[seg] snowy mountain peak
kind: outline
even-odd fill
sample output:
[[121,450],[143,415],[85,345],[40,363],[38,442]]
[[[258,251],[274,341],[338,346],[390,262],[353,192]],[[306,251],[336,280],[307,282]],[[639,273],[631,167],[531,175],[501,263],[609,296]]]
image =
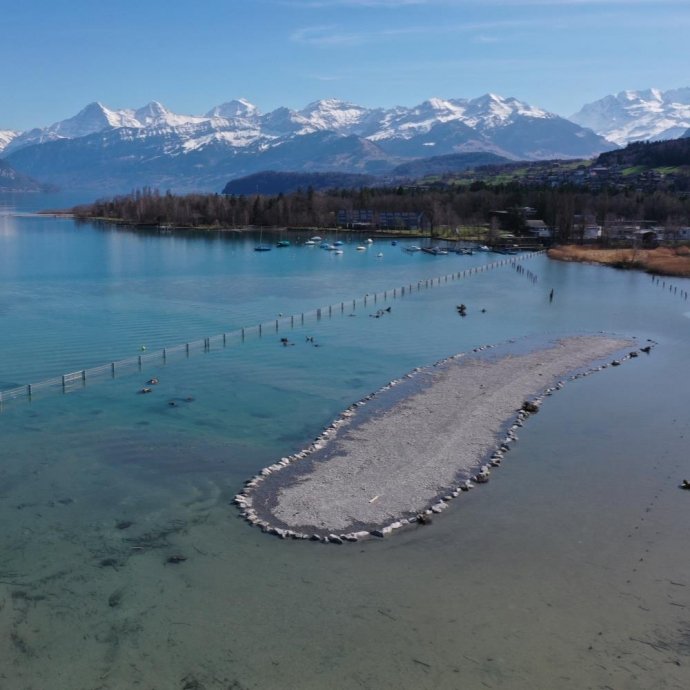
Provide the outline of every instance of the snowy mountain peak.
[[665,92],[655,88],[644,90],[626,90],[585,105],[581,110],[570,118],[575,123],[592,129],[609,140],[622,145],[632,141],[660,140],[680,137],[690,126],[690,87]]
[[122,122],[124,113],[119,113],[109,109],[99,102],[91,102],[73,117],[55,124],[48,129],[59,137],[74,138],[97,132],[109,127],[123,126]]
[[2,152],[10,143],[13,140],[18,136],[19,136],[20,132],[15,131],[11,130],[0,130],[0,152]]
[[457,102],[445,99],[435,97],[424,101],[419,107],[420,110],[442,114],[451,114],[455,116],[459,116],[463,113],[463,108],[459,106]]
[[304,131],[331,130],[339,133],[360,123],[369,112],[366,108],[344,101],[332,98],[319,100],[309,104],[299,112],[293,114],[294,121],[301,121],[305,127]]
[[167,117],[170,113],[159,101],[152,101],[134,112],[134,119],[143,127],[166,120]]
[[260,115],[258,108],[246,99],[241,98],[221,104],[215,107],[208,112],[205,116],[213,118],[218,117],[228,119],[248,119]]

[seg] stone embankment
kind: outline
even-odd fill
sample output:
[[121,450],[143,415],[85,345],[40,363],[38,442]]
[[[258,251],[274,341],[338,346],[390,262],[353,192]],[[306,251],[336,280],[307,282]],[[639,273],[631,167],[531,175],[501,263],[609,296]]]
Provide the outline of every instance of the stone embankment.
[[517,432],[531,414],[536,413],[544,400],[568,382],[639,356],[639,352],[649,353],[653,342],[641,347],[634,339],[598,335],[567,338],[527,351],[523,343],[475,348],[471,353],[456,355],[423,369],[419,368],[350,406],[306,448],[265,468],[249,480],[234,499],[246,521],[278,537],[338,543],[388,535],[408,525],[429,522],[434,514],[443,512],[454,498],[488,480],[492,469],[499,466],[517,439]]

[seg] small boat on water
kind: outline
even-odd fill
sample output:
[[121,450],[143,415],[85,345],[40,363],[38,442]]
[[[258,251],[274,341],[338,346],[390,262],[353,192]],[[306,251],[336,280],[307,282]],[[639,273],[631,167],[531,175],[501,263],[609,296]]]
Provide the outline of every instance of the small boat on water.
[[345,251],[339,248],[336,248],[333,252],[334,254],[339,255],[343,254],[344,252]]
[[310,240],[305,241],[304,244],[306,246],[315,246],[316,244],[316,242],[315,241],[310,239]]
[[373,243],[373,239],[369,238],[366,241],[367,244],[371,244]]
[[277,244],[276,246],[279,248],[288,247],[290,246],[290,241],[288,240],[280,240]]
[[404,251],[408,252],[409,253],[415,253],[421,251],[421,247],[420,247],[416,245],[409,245],[411,246],[404,247]]
[[254,251],[260,252],[264,252],[271,251],[272,248],[271,245],[263,244],[262,240],[263,236],[263,228],[261,228],[260,233],[259,244],[254,247]]
[[367,247],[362,245],[360,245],[356,247],[357,252],[358,251],[366,251]]
[[342,246],[343,244],[343,242],[339,240],[337,240],[332,244],[335,246]]
[[422,252],[436,256],[441,255],[447,255],[449,250],[441,248],[437,246],[432,247],[422,247],[421,250]]
[[311,236],[311,241],[315,243],[317,242],[321,242],[322,240],[323,239],[319,236],[313,236],[312,238]]
[[481,252],[489,252],[492,250],[486,245],[479,245],[481,246],[476,247],[476,251]]

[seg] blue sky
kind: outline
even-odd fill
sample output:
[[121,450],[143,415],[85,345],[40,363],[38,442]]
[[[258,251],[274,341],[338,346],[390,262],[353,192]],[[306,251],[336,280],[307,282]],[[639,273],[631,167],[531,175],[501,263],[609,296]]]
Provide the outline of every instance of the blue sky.
[[202,114],[213,106],[238,97],[246,97],[265,112],[282,105],[297,109],[319,98],[335,97],[366,106],[413,105],[431,97],[474,97],[490,92],[516,97],[567,117],[587,102],[621,90],[654,87],[664,89],[690,86],[690,0],[195,0],[115,0],[111,2],[38,0],[0,0],[0,129],[43,126],[72,115],[95,99],[112,108],[137,107],[156,99],[177,113]]

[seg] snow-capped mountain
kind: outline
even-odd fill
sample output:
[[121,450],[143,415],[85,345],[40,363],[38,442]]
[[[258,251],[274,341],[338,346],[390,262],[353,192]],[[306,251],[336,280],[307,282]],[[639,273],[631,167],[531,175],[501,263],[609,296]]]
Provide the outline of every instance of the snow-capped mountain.
[[690,87],[665,91],[650,89],[639,91],[622,91],[616,95],[610,95],[585,106],[570,118],[573,122],[591,129],[621,146],[634,141],[661,140],[681,137],[690,126]]
[[0,152],[2,152],[10,143],[15,138],[20,135],[20,132],[15,131],[11,130],[0,130]]
[[216,106],[202,116],[177,115],[155,101],[137,109],[114,110],[93,102],[72,118],[13,137],[3,153],[14,167],[36,178],[64,186],[116,187],[167,184],[174,188],[204,188],[263,169],[269,164],[276,170],[312,170],[348,172],[380,172],[415,158],[484,150],[511,159],[571,158],[592,156],[611,148],[611,144],[601,137],[561,117],[514,99],[489,94],[475,99],[431,99],[413,107],[367,108],[336,99],[319,100],[299,110],[280,108],[265,114],[247,100],[239,99]]
[[206,117],[213,118],[224,118],[229,120],[238,119],[254,119],[260,114],[256,106],[245,99],[238,99],[222,104],[211,109],[206,115]]

